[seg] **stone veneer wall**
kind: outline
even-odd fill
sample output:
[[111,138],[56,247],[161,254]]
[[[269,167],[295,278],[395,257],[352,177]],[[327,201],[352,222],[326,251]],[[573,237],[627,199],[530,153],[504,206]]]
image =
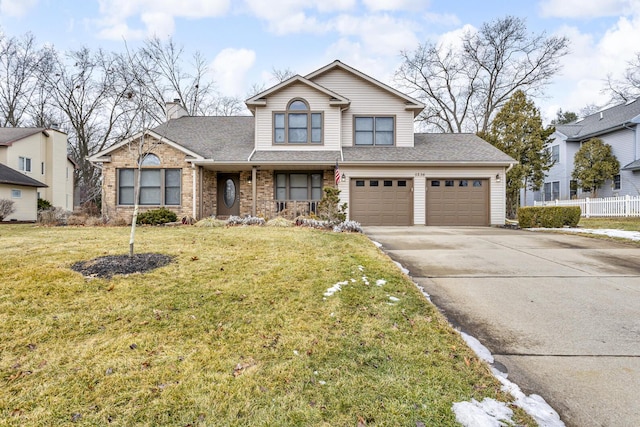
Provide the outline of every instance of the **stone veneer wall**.
[[[126,168],[136,168],[138,155],[136,144],[133,143],[122,147],[111,154],[111,161],[103,163],[103,196],[102,201],[103,215],[110,219],[123,218],[130,224],[134,209],[132,205],[122,206],[117,206],[117,169]],[[160,158],[161,164],[158,168],[182,168],[181,206],[166,206],[173,211],[180,217],[186,215],[192,215],[193,189],[192,169],[190,164],[186,162],[184,153],[164,143],[156,143],[151,152]],[[140,212],[159,207],[157,206],[140,206]],[[147,144],[154,144],[155,140],[147,136]],[[149,170],[154,167],[144,167]]]

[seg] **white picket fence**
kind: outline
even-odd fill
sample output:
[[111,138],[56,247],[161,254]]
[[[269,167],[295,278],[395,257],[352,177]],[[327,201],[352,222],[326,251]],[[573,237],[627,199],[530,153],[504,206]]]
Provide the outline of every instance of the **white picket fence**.
[[570,200],[560,200],[541,202],[534,202],[534,206],[580,206],[581,210],[581,217],[640,217],[640,196],[628,196],[590,199],[590,198]]

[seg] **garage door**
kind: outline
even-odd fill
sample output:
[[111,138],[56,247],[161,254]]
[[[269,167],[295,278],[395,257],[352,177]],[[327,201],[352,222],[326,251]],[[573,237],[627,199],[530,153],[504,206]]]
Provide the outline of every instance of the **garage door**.
[[484,226],[489,225],[489,181],[485,179],[431,179],[427,180],[426,203],[426,225],[453,225]]
[[351,219],[359,222],[363,225],[413,225],[413,179],[366,178],[368,179],[350,179],[350,202],[349,207]]

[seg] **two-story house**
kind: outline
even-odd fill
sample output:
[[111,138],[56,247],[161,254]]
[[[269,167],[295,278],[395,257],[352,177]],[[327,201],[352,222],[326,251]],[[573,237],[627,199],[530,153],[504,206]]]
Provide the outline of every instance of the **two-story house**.
[[140,181],[140,204],[145,208],[167,207],[179,214],[200,218],[208,216],[252,215],[272,218],[278,215],[296,216],[314,211],[325,187],[338,185],[342,202],[348,203],[348,217],[365,225],[502,225],[505,219],[505,170],[516,161],[473,134],[414,134],[414,119],[425,106],[420,102],[339,61],[335,61],[303,77],[297,75],[247,100],[246,104],[253,116],[227,117],[189,117],[177,103],[167,104],[168,121],[163,124],[115,145],[92,157],[91,161],[101,164],[103,175],[103,213],[110,216],[122,216],[131,219],[139,153],[136,146],[143,137],[149,150],[143,151]]
[[568,124],[556,126],[556,131],[552,136],[554,140],[550,147],[553,157],[556,162],[546,175],[545,182],[541,191],[528,194],[527,204],[532,205],[534,201],[564,200],[588,197],[592,197],[592,192],[580,188],[572,178],[575,155],[583,143],[593,138],[598,138],[612,147],[612,152],[621,164],[620,173],[597,190],[597,197],[623,196],[627,195],[636,196],[640,194],[640,128],[640,98],[595,113]]
[[[0,183],[2,194],[0,198],[7,198],[14,201],[21,208],[8,219],[27,220],[35,220],[37,212],[37,198],[48,200],[53,206],[66,210],[72,210],[74,205],[74,163],[68,158],[67,149],[67,135],[57,129],[35,128],[0,128],[0,164],[20,173],[29,179],[24,181],[35,185],[34,181],[44,185],[30,188],[37,188],[33,204],[31,190],[26,189],[14,188],[17,184],[10,180]],[[16,176],[5,170],[7,178]]]

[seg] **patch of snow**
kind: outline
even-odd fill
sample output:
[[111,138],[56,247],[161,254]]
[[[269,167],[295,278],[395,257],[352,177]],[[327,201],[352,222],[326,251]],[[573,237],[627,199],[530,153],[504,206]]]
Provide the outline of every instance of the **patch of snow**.
[[329,297],[333,295],[335,292],[340,291],[342,286],[346,285],[349,283],[346,281],[342,281],[344,282],[339,282],[327,289],[327,291],[323,294],[325,297]]
[[351,277],[351,282],[354,283],[356,282],[356,279],[352,278]]
[[376,282],[376,286],[383,286],[388,282],[384,279],[378,279]]
[[[565,425],[561,420],[557,413],[541,396],[534,394],[528,396],[523,393],[518,385],[508,380],[506,374],[492,367],[491,369],[493,374],[502,384],[502,391],[507,392],[513,396],[515,405],[521,408],[535,420],[540,426],[547,427],[564,427]],[[476,354],[481,359],[489,363],[493,363],[494,359],[489,350],[474,337],[460,331],[461,336],[466,343]],[[471,426],[480,425],[484,426],[485,424],[462,424]],[[487,426],[501,425],[503,424],[486,424]]]
[[366,276],[362,276],[362,281],[363,281],[365,285],[369,285],[368,277]]
[[379,248],[383,247],[382,246],[382,244],[376,241],[372,241],[375,246]]
[[492,367],[493,374],[502,384],[502,391],[510,393],[515,399],[514,404],[520,407],[536,421],[538,425],[545,427],[565,427],[565,425],[557,413],[541,396],[534,394],[528,396],[522,392],[518,385],[508,380],[505,374]]
[[489,398],[485,398],[481,403],[472,398],[471,402],[457,402],[452,405],[452,409],[456,416],[456,421],[466,427],[499,427],[507,425],[513,425],[511,419],[513,412],[505,403]]
[[409,275],[409,270],[403,267],[399,262],[393,261],[404,274]]
[[430,296],[425,290],[422,286],[414,282],[414,284],[425,297],[426,298],[431,302]]
[[319,383],[321,385],[326,385],[326,381],[320,380]]
[[572,233],[579,233],[601,235],[612,237],[621,238],[636,241],[640,241],[640,232],[636,231],[630,231],[614,229],[594,229],[572,228],[532,228],[526,230],[531,231],[558,231]]
[[479,358],[490,364],[494,363],[494,359],[490,351],[475,338],[461,331],[459,332],[465,342],[476,354]]
[[358,268],[361,272],[364,271],[364,266],[360,265],[359,264]]
[[293,354],[297,356],[299,355],[299,352],[297,350],[293,350]]
[[389,296],[389,300],[393,302],[397,302],[401,300],[400,299],[396,297],[392,296]]

